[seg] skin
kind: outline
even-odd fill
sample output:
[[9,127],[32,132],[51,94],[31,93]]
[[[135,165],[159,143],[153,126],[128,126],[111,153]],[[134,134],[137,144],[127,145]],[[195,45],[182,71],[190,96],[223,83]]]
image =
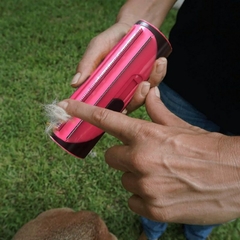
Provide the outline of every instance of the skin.
[[[147,21],[157,27],[160,27],[166,16],[168,12],[177,0],[151,0],[147,1],[143,0],[128,0],[121,8],[116,19],[116,23],[97,36],[92,39],[89,44],[82,58],[77,67],[76,73],[71,82],[72,87],[79,87],[91,74],[111,50],[119,41],[139,19],[143,19]],[[138,86],[137,92],[142,92],[143,98],[141,97],[142,101],[133,97],[133,104],[128,106],[128,111],[132,111],[132,105],[137,106],[135,102],[139,104],[143,104],[147,91],[148,93],[146,83],[143,83]],[[153,87],[158,85],[162,79],[151,76],[149,79],[150,86]],[[161,69],[162,60],[161,59],[157,59],[154,66],[153,73],[159,65]],[[148,85],[148,91],[150,88]],[[138,94],[135,96],[139,96]]]
[[[68,99],[58,104],[71,115],[78,117],[95,125],[122,141],[122,145],[112,147],[106,151],[105,158],[106,162],[112,167],[123,172],[122,181],[123,187],[133,194],[128,203],[132,210],[142,216],[162,222],[175,222],[200,225],[222,223],[240,217],[240,193],[239,189],[240,183],[240,137],[231,137],[216,133],[208,132],[185,122],[169,112],[159,98],[159,92],[156,87],[166,74],[166,61],[162,66],[161,70],[157,71],[161,59],[157,59],[152,74],[149,80],[150,85],[140,84],[127,110],[132,111],[144,103],[152,122],[131,118],[123,114],[104,109]],[[72,81],[73,88],[81,85],[111,49],[127,32],[132,25],[139,19],[145,19],[157,27],[160,27],[166,15],[176,1],[172,0],[147,1],[143,0],[128,0],[120,10],[115,24],[92,40],[87,49],[77,68],[77,72]]]
[[[71,82],[71,87],[78,87],[86,80],[102,61],[111,50],[124,36],[138,20],[143,19],[155,26],[159,28],[163,22],[167,14],[177,0],[151,0],[147,1],[143,0],[128,0],[121,8],[116,18],[116,23],[92,39],[89,44],[82,58],[77,67],[76,72]],[[129,113],[136,109],[140,106],[144,104],[146,96],[150,89],[151,88],[159,85],[166,73],[166,58],[160,58],[156,60],[151,75],[149,78],[148,82],[144,82],[140,83],[132,100],[128,105],[125,112]]]
[[122,141],[122,145],[113,146],[106,151],[105,158],[108,165],[123,172],[122,179],[122,184],[125,189],[133,194],[128,203],[131,210],[140,215],[156,221],[195,224],[213,224],[226,222],[240,216],[240,147],[240,137],[231,137],[216,133],[208,132],[185,122],[174,115],[166,108],[159,98],[158,88],[152,88],[146,98],[146,109],[153,122],[133,118],[116,112],[68,99],[60,102],[59,106],[65,109],[70,115],[78,117],[95,125]]

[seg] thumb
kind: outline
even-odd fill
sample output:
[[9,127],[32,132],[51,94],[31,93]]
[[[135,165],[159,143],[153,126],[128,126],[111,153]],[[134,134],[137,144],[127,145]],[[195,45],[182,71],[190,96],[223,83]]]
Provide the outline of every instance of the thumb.
[[158,87],[153,87],[149,92],[147,96],[145,104],[147,113],[152,120],[153,122],[168,126],[174,126],[183,127],[185,128],[191,126],[186,122],[184,121],[168,110],[161,100],[160,97],[160,93]]
[[91,40],[81,60],[78,65],[76,74],[73,78],[71,84],[73,87],[77,87],[81,85],[93,72],[110,52],[113,48],[123,37],[128,31],[130,27],[126,24],[118,23],[116,23],[98,35]]

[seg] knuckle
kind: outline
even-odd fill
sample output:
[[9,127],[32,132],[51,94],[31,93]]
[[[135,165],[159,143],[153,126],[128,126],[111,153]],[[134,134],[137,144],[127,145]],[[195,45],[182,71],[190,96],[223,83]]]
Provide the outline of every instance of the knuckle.
[[[148,126],[148,125],[146,122],[137,124],[136,121],[135,123],[132,127],[134,130],[133,134],[132,139],[135,139],[135,147],[132,148],[128,156],[132,167],[140,172],[142,172],[146,171],[146,153],[145,144],[148,140],[150,138],[155,134],[155,129],[152,128]],[[140,145],[144,147],[140,148],[139,147]]]
[[168,222],[170,219],[168,212],[164,209],[162,208],[154,207],[150,205],[149,207],[148,205],[147,212],[148,216],[153,219],[157,221],[164,222]]
[[79,114],[80,109],[79,108],[78,104],[73,104],[76,103],[72,101],[74,100],[71,100],[67,102],[69,103],[66,110],[68,114],[70,114],[72,116],[78,116]]
[[143,142],[146,141],[151,138],[151,137],[156,135],[156,129],[151,123],[145,122],[143,122],[135,126],[136,131],[135,131],[137,136],[139,140],[139,141]]
[[102,124],[103,124],[108,117],[109,113],[108,115],[108,110],[107,110],[103,108],[96,108],[94,112],[92,114],[92,120],[97,123]]
[[146,178],[142,178],[139,182],[139,188],[141,189],[141,193],[142,193],[144,197],[150,198],[152,195],[152,189],[151,185],[149,181],[150,180]]
[[138,211],[136,207],[136,203],[134,198],[132,195],[128,200],[128,205],[130,209],[134,212],[138,213]]
[[95,46],[96,45],[99,43],[99,38],[100,37],[96,36],[94,37],[93,37],[89,43],[89,47]]
[[130,154],[129,159],[133,169],[135,169],[139,171],[140,172],[144,171],[145,167],[145,165],[143,157],[142,152],[138,150],[133,150]]
[[158,86],[162,79],[162,77],[158,75],[154,76],[156,75],[152,75],[149,81],[150,82],[152,87]]
[[89,47],[92,48],[94,47],[99,48],[99,46],[103,46],[108,44],[106,44],[106,39],[102,33],[98,35],[94,37],[93,37],[89,43]]

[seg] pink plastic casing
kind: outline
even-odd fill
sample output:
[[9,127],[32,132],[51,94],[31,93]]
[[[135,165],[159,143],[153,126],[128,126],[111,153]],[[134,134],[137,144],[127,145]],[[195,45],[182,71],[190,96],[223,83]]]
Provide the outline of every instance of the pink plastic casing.
[[[120,112],[125,109],[132,97],[137,86],[140,82],[148,80],[150,74],[152,70],[156,58],[161,57],[167,57],[172,51],[171,45],[160,31],[145,21],[141,20],[135,24],[124,38],[117,44],[93,73],[73,94],[70,98],[90,104]],[[52,133],[51,138],[67,152],[77,157],[82,158],[86,157],[87,155],[102,136],[104,132],[100,129],[74,116],[71,120],[61,125]]]

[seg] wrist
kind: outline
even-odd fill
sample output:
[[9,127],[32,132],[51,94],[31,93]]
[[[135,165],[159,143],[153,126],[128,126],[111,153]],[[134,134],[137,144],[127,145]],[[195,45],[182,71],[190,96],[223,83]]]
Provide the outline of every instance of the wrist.
[[122,21],[119,21],[114,24],[117,25],[118,25],[118,29],[122,34],[123,35],[127,34],[129,30],[130,30],[134,23],[132,25],[126,22]]
[[131,26],[137,22],[137,21],[142,19],[147,21],[158,28],[161,26],[167,14],[174,4],[175,4],[176,0],[151,0],[147,1],[143,0],[128,0],[121,8],[117,16],[116,22],[122,23]]
[[[223,135],[219,140],[219,151],[220,161],[223,163],[227,161],[229,162],[230,161],[234,162],[236,165],[237,166],[239,165],[240,167],[240,137],[238,136],[229,136]],[[240,172],[239,175],[240,177]]]

